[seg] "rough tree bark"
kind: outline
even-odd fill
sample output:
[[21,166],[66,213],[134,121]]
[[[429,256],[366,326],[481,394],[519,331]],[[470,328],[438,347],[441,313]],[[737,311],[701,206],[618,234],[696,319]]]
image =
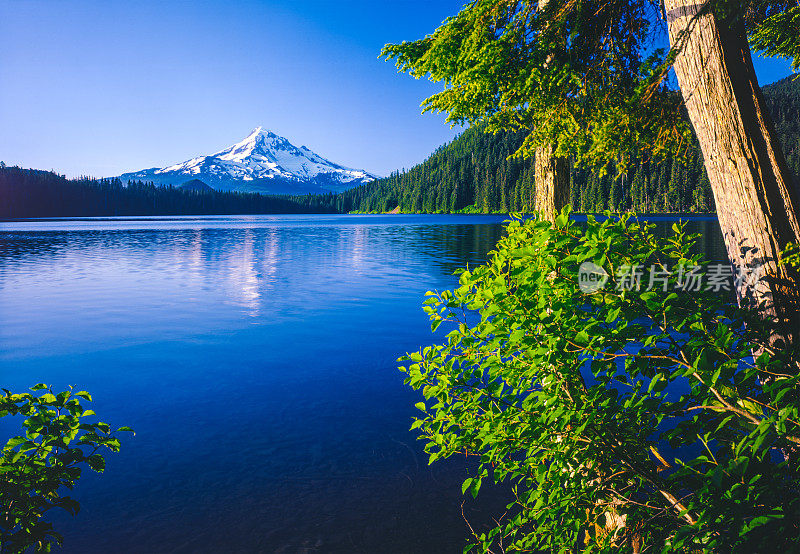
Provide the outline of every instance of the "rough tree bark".
[[536,148],[534,161],[535,169],[535,201],[534,210],[543,214],[544,218],[552,222],[556,216],[570,201],[570,178],[568,162],[566,158],[553,156],[553,145]]
[[735,268],[761,268],[761,279],[745,279],[737,283],[737,297],[741,305],[757,306],[761,315],[776,325],[768,346],[780,348],[797,340],[800,329],[797,272],[780,264],[780,252],[790,243],[800,242],[800,225],[797,220],[800,200],[777,139],[757,81],[743,23],[739,20],[724,20],[704,8],[704,0],[663,0],[671,45],[679,49],[674,67],[689,116],[701,146],[729,259]]

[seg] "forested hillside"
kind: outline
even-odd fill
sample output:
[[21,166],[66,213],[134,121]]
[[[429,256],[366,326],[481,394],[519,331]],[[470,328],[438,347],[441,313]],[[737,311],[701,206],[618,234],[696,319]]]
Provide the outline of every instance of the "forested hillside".
[[0,218],[58,217],[69,216],[172,215],[283,213],[312,213],[329,208],[314,208],[320,203],[306,197],[295,198],[267,196],[253,193],[215,192],[197,192],[169,186],[157,186],[151,183],[131,182],[124,186],[120,179],[68,179],[53,172],[0,166]]
[[[533,161],[509,157],[516,151],[524,137],[522,133],[504,133],[489,136],[476,128],[470,128],[450,143],[436,150],[427,160],[411,169],[347,191],[335,197],[317,198],[317,202],[331,202],[337,211],[386,212],[398,207],[404,212],[450,212],[462,210],[484,212],[527,211],[533,202]],[[601,177],[589,170],[572,170],[572,202],[574,210],[584,212],[633,209],[640,212],[714,212],[714,202],[699,148],[696,144],[686,163],[671,159],[657,163],[640,162],[624,175],[611,174]],[[789,164],[796,178],[800,175],[800,81],[789,77],[763,89]]]

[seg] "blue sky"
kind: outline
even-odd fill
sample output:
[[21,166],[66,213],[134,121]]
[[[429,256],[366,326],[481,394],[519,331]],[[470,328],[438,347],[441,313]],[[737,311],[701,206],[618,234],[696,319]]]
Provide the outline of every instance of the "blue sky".
[[[3,0],[0,4],[0,161],[76,175],[108,176],[182,161],[199,154],[210,154],[244,138],[255,126],[264,126],[339,163],[383,174],[416,164],[457,133],[444,124],[444,116],[420,115],[419,103],[442,86],[397,74],[392,63],[376,59],[382,44],[420,38],[461,7],[463,0],[339,1],[146,1]],[[791,74],[788,61],[757,59],[760,83],[765,84]]]

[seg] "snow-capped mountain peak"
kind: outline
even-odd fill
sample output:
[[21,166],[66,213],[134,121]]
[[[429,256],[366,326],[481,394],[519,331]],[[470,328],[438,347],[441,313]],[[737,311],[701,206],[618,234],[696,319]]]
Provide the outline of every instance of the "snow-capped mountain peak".
[[285,138],[271,131],[259,126],[242,140],[210,156],[199,156],[183,162],[162,168],[156,168],[122,175],[123,180],[151,180],[161,183],[179,183],[191,178],[198,178],[219,190],[239,190],[280,193],[290,192],[294,193],[340,191],[373,180],[378,177],[365,171],[345,167],[320,156],[304,146],[298,148]]
[[254,153],[258,149],[262,149],[262,154],[271,147],[282,141],[288,144],[286,140],[272,132],[261,127],[257,127],[243,140],[229,147],[214,154],[213,156],[230,161],[243,161]]

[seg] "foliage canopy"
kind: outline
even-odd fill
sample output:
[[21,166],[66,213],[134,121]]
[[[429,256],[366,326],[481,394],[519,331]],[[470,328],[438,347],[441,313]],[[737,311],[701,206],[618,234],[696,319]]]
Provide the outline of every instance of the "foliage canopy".
[[[396,62],[399,70],[418,78],[424,76],[444,83],[444,90],[424,100],[423,111],[447,112],[447,121],[457,124],[484,122],[489,132],[523,129],[529,134],[517,153],[529,157],[537,147],[553,144],[555,157],[571,157],[578,164],[605,171],[613,164],[626,168],[631,159],[652,157],[657,161],[669,155],[682,156],[690,146],[689,124],[682,113],[680,96],[668,87],[665,79],[681,45],[676,43],[671,50],[657,48],[665,39],[662,6],[650,0],[592,0],[586,1],[474,0],[423,39],[384,46],[381,55]],[[800,48],[796,32],[799,15],[797,1],[775,0],[711,0],[704,2],[701,11],[713,10],[725,18],[743,18],[755,47],[769,54],[794,57],[795,68],[800,61]]]
[[564,3],[551,0],[543,11],[532,1],[477,0],[446,21],[434,33],[420,40],[385,46],[381,55],[395,60],[399,69],[417,77],[425,75],[446,85],[444,90],[423,101],[424,111],[446,111],[448,121],[459,124],[485,122],[489,131],[526,129],[529,134],[518,153],[529,156],[536,147],[554,143],[556,157],[572,154],[576,162],[602,168],[616,162],[625,162],[630,154],[645,151],[659,157],[686,147],[690,129],[679,113],[680,97],[660,85],[662,51],[647,55],[649,35],[649,1],[639,0]]

